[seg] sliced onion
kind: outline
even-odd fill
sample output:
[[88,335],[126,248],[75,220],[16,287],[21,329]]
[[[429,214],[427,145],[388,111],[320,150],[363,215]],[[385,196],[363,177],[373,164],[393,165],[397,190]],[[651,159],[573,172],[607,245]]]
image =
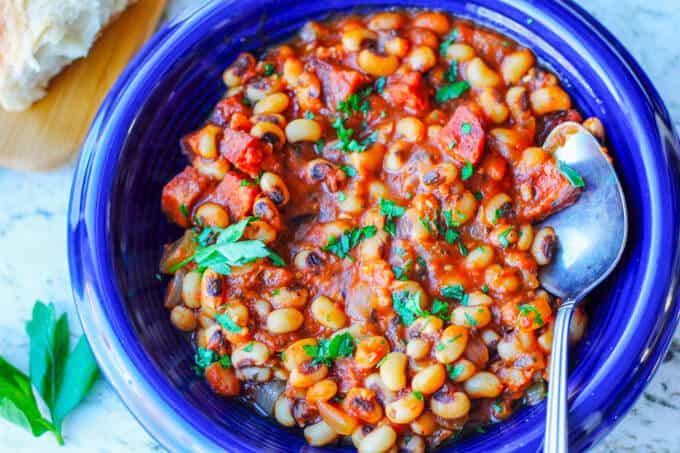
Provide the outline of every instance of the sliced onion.
[[275,402],[285,389],[285,381],[273,380],[256,387],[258,388],[254,392],[254,399],[256,407],[266,415],[272,415]]
[[164,305],[166,309],[171,309],[181,304],[183,278],[185,273],[183,270],[179,270],[179,271],[175,273],[172,279],[169,283],[166,291]]

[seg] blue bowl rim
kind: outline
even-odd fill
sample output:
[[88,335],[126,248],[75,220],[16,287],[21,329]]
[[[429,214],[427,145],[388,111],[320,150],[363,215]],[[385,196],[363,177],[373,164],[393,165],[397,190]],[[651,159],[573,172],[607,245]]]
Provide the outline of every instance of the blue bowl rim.
[[[107,143],[106,130],[125,115],[120,110],[130,111],[130,106],[125,107],[125,99],[134,79],[152,69],[151,59],[164,52],[165,44],[181,38],[183,32],[196,28],[216,11],[225,11],[235,1],[223,2],[213,0],[196,10],[164,25],[131,62],[116,83],[98,111],[86,139],[74,176],[69,206],[68,241],[69,266],[73,292],[81,322],[103,372],[130,411],[150,434],[169,450],[178,447],[194,451],[212,450],[228,446],[241,451],[254,451],[236,435],[219,443],[188,421],[177,415],[182,402],[167,400],[158,395],[144,370],[136,367],[128,355],[134,353],[134,338],[117,336],[114,325],[100,299],[110,297],[116,293],[102,263],[109,263],[110,251],[105,240],[106,227],[102,220],[108,208],[101,193],[113,179],[114,170],[101,164],[119,151],[101,145]],[[569,0],[559,0],[549,7],[540,7],[527,0],[521,0],[517,3],[530,3],[537,12],[552,8],[552,15],[559,13],[560,20],[585,26],[607,47],[613,61],[619,64],[630,78],[627,89],[639,91],[649,104],[641,102],[637,105],[649,118],[659,121],[656,129],[659,148],[667,152],[659,158],[664,160],[669,193],[666,201],[678,212],[680,205],[680,166],[678,162],[679,144],[667,111],[658,93],[638,64],[615,37],[583,9]],[[593,443],[611,430],[635,401],[661,362],[672,338],[674,329],[680,319],[680,306],[677,302],[680,250],[675,246],[666,255],[671,272],[664,283],[668,289],[663,319],[656,324],[658,328],[648,343],[652,347],[644,359],[644,366],[636,370],[636,380],[629,385],[627,397],[617,402],[605,421],[586,435]],[[677,215],[673,214],[669,222],[664,222],[662,229],[673,243],[680,243],[680,233],[677,223]],[[511,446],[525,445],[520,439]],[[662,127],[671,134],[663,136]]]

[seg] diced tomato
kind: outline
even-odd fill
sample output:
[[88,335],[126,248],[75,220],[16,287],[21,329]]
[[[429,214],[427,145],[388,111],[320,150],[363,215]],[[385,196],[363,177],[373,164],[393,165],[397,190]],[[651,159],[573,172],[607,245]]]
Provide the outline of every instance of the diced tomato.
[[252,185],[242,185],[241,182],[247,179],[234,171],[228,172],[212,194],[212,199],[228,208],[231,220],[236,221],[246,216],[250,213],[255,198],[260,191],[259,187]]
[[471,109],[464,105],[458,107],[448,122],[440,132],[438,136],[438,140],[443,150],[447,152],[455,159],[462,164],[469,162],[473,165],[477,164],[483,152],[485,143],[485,133],[480,119]]
[[214,362],[205,369],[205,376],[208,383],[214,392],[222,396],[235,396],[240,394],[240,382],[236,376],[233,368],[223,368],[221,364],[217,362]]
[[[521,179],[516,176],[515,183],[520,187],[515,197],[516,216],[522,221],[533,222],[541,220],[562,209],[572,204],[578,199],[581,189],[577,187],[572,186],[568,179],[560,172],[556,161],[551,159],[538,166],[528,175],[522,175]],[[529,185],[530,189],[522,190],[522,185]],[[532,193],[531,199],[525,199],[527,193]]]
[[243,131],[237,131],[226,127],[220,144],[220,151],[222,155],[238,169],[254,177],[258,175],[262,168],[262,164],[272,151],[271,145]]
[[412,72],[408,73],[391,76],[386,84],[384,91],[388,100],[397,106],[402,107],[413,113],[423,112],[429,109],[429,89],[420,72]]
[[162,194],[162,209],[170,220],[187,229],[191,224],[190,219],[193,205],[203,192],[209,186],[209,178],[201,174],[193,167],[187,166],[182,172],[177,175],[165,185]]
[[321,80],[327,104],[336,109],[340,102],[346,99],[352,94],[356,92],[358,88],[370,82],[370,79],[365,75],[357,71],[326,62],[321,60],[316,59],[312,61],[312,65],[315,69],[317,74]]
[[240,94],[227,97],[218,102],[211,118],[213,122],[221,126],[228,125],[234,113],[240,113],[248,117],[251,115],[251,109],[243,104],[243,96]]

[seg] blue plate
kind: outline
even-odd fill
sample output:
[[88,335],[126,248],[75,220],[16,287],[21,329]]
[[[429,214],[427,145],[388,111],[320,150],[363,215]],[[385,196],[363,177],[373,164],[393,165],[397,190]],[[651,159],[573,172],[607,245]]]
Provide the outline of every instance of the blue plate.
[[[333,13],[401,6],[441,8],[499,31],[532,49],[543,63],[554,70],[582,112],[602,118],[608,133],[610,148],[627,197],[631,225],[628,245],[618,269],[590,298],[591,323],[586,338],[572,354],[573,370],[569,378],[570,410],[570,442],[576,452],[587,449],[613,428],[634,402],[661,361],[678,320],[677,286],[680,227],[678,142],[665,107],[644,72],[617,40],[589,15],[569,1],[542,2],[526,0],[423,1],[269,0],[256,2],[212,1],[195,13],[165,25],[129,65],[104,102],[88,134],[74,178],[70,206],[68,240],[72,284],[83,326],[104,374],[139,421],[167,449],[179,451],[313,451],[298,434],[261,417],[237,401],[216,397],[203,380],[192,375],[192,351],[187,341],[172,328],[162,304],[164,285],[155,279],[162,244],[177,238],[182,231],[167,222],[159,209],[162,186],[186,164],[177,144],[180,136],[199,126],[224,91],[220,74],[240,51],[255,51],[292,35],[309,18],[321,19]],[[475,452],[539,450],[543,435],[545,408],[542,404],[516,412],[510,419],[442,451]]]

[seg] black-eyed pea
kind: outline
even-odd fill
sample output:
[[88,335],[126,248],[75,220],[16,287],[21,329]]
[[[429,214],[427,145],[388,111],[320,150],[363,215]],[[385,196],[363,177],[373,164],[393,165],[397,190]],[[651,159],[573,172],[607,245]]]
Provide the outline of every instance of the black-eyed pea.
[[399,59],[393,55],[381,55],[370,49],[364,49],[360,51],[357,62],[360,68],[369,74],[375,77],[384,77],[393,74],[397,69],[399,65]]
[[199,308],[201,304],[201,292],[200,292],[202,273],[195,271],[187,272],[182,279],[182,291],[181,296],[183,304],[186,306],[193,309]]
[[479,57],[476,57],[468,62],[466,69],[466,79],[470,84],[472,86],[478,89],[493,88],[501,84],[501,77],[492,69]]
[[380,376],[384,384],[388,389],[396,392],[402,390],[406,385],[406,368],[408,360],[406,354],[399,352],[391,352],[385,356],[385,358],[380,368]]
[[440,134],[443,127],[440,125],[436,124],[432,125],[427,126],[427,138],[432,141],[438,140],[437,139]]
[[474,399],[481,398],[495,398],[502,392],[503,386],[499,379],[495,374],[485,371],[480,371],[464,382],[463,386],[465,391],[469,397]]
[[260,187],[263,193],[278,206],[282,206],[288,203],[290,196],[287,186],[280,176],[271,172],[264,172],[260,177]]
[[432,336],[437,334],[442,331],[443,327],[443,320],[437,317],[433,316],[423,316],[425,317],[420,317],[415,320],[408,329],[409,336],[417,336],[421,335]]
[[430,401],[430,408],[434,414],[445,419],[450,420],[456,419],[464,416],[469,413],[471,404],[467,394],[461,392],[439,392],[434,394]]
[[497,345],[501,338],[497,332],[490,328],[486,328],[481,331],[480,337],[484,343],[488,347],[494,347]]
[[363,198],[353,187],[349,187],[340,195],[339,193],[338,203],[338,207],[340,211],[346,214],[357,214],[363,211],[365,207],[365,202]]
[[511,246],[517,242],[518,238],[518,232],[515,226],[503,223],[496,225],[489,235],[489,239],[494,246],[498,247],[507,248]]
[[193,310],[182,305],[178,305],[171,310],[170,316],[172,324],[178,329],[185,332],[193,331],[196,327],[196,318],[195,314]]
[[285,80],[289,87],[296,87],[298,83],[299,78],[304,71],[304,66],[301,60],[297,58],[287,58],[284,62],[282,74],[283,79]]
[[304,119],[296,119],[292,121],[286,126],[285,131],[288,142],[292,143],[296,143],[305,141],[310,142],[314,142],[321,138],[322,132],[321,126],[315,120],[303,118]]
[[239,368],[249,366],[263,366],[270,356],[270,352],[266,345],[260,342],[255,341],[251,341],[240,345],[234,349],[231,355],[231,360],[234,367]]
[[396,12],[381,12],[372,16],[368,23],[368,28],[372,30],[397,30],[401,28],[404,24],[405,20],[404,16],[400,13]]
[[478,203],[473,193],[467,190],[466,190],[457,197],[453,207],[454,216],[453,220],[463,225],[473,219],[477,211]]
[[292,386],[300,388],[307,388],[324,379],[328,374],[328,367],[324,364],[319,363],[315,365],[310,359],[297,367],[290,372],[289,379],[288,381]]
[[475,57],[475,52],[474,48],[469,45],[462,43],[452,43],[446,50],[446,57],[447,61],[452,61],[456,60],[460,63],[465,62],[471,60]]
[[583,127],[587,130],[601,142],[605,140],[605,130],[603,125],[600,119],[596,117],[591,117],[582,122]]
[[280,395],[276,401],[274,405],[274,416],[278,423],[286,427],[291,427],[295,426],[296,422],[293,416],[293,405],[292,401],[288,399],[285,395]]
[[315,320],[325,327],[336,330],[344,327],[347,322],[347,317],[342,309],[334,302],[326,296],[318,296],[312,303],[310,309]]
[[468,329],[459,325],[449,325],[442,333],[439,340],[435,346],[435,357],[437,361],[444,364],[448,364],[458,359],[464,352],[468,342]]
[[270,143],[275,150],[279,150],[282,149],[286,142],[286,136],[280,126],[272,122],[256,122],[249,132],[252,136],[260,138],[264,141]]
[[414,143],[419,143],[425,138],[425,125],[421,120],[415,117],[404,117],[397,122],[396,127],[396,131],[397,135],[407,142]]
[[269,297],[270,302],[275,309],[288,308],[302,308],[306,305],[309,295],[307,289],[300,287],[284,287],[280,288],[277,288],[271,291]]
[[498,224],[503,219],[508,217],[512,212],[512,199],[508,194],[501,192],[491,197],[484,205],[484,220],[487,225],[492,226]]
[[443,13],[435,11],[426,11],[417,14],[413,19],[412,24],[413,26],[430,30],[440,35],[444,35],[449,32],[451,26],[450,21],[447,15]]
[[292,308],[282,308],[284,309],[273,310],[267,317],[267,327],[268,331],[274,334],[281,334],[293,332],[299,329],[302,325],[304,321],[304,315],[299,310]]
[[527,49],[522,49],[505,56],[501,64],[501,72],[506,84],[509,85],[516,84],[536,62],[533,53]]
[[571,108],[571,99],[567,93],[559,86],[549,86],[533,91],[530,95],[530,102],[532,110],[535,115],[543,115],[554,111],[567,110]]
[[495,292],[506,294],[516,291],[521,286],[521,281],[516,268],[508,267],[503,268],[500,264],[492,264],[484,271],[484,278],[488,287]]
[[543,148],[539,147],[530,147],[523,150],[521,158],[519,164],[523,169],[531,170],[536,167],[544,163],[548,159],[549,155]]
[[417,419],[410,423],[409,428],[416,434],[422,436],[430,436],[438,428],[438,424],[435,416],[430,410],[425,410]]
[[458,169],[453,163],[440,163],[424,173],[421,177],[421,181],[424,185],[429,186],[449,185],[454,183],[458,177]]
[[552,350],[553,336],[553,327],[552,325],[547,329],[538,337],[537,342],[542,351],[546,354],[550,354]]
[[322,418],[335,432],[341,435],[351,435],[358,426],[358,420],[354,417],[348,414],[342,409],[324,401],[317,401],[317,407]]
[[409,155],[410,144],[403,140],[398,140],[389,146],[389,147],[384,157],[383,164],[383,168],[388,172],[399,172],[405,164]]
[[325,182],[330,190],[334,192],[338,190],[340,186],[347,178],[346,174],[334,164],[327,160],[319,158],[310,161],[306,164],[305,173],[306,178],[309,183],[313,184]]
[[534,236],[533,228],[531,224],[523,224],[519,227],[517,244],[516,245],[519,250],[523,251],[527,251],[531,246],[533,242]]
[[506,91],[505,101],[509,108],[511,115],[515,121],[521,124],[533,118],[530,109],[530,103],[527,89],[523,86],[513,86]]
[[444,366],[441,364],[433,364],[435,365],[430,365],[421,370],[412,378],[411,387],[414,391],[420,392],[425,395],[429,395],[435,393],[444,383],[446,379],[446,372]]
[[461,358],[451,364],[447,365],[447,370],[452,381],[460,383],[465,381],[471,377],[476,373],[477,369],[476,365],[471,361],[465,358]]
[[499,124],[504,123],[507,119],[509,115],[509,110],[503,101],[499,98],[498,93],[494,90],[489,88],[483,90],[479,95],[477,100],[487,118],[491,120],[492,123]]
[[237,378],[242,381],[248,381],[260,383],[264,383],[270,381],[272,377],[273,373],[272,369],[268,367],[244,367],[240,368],[235,368]]
[[411,358],[415,360],[419,360],[425,358],[429,354],[430,350],[430,346],[428,342],[420,338],[415,338],[410,340],[407,344],[406,350],[406,354]]
[[385,406],[385,413],[387,417],[392,423],[403,424],[407,424],[415,420],[423,411],[425,407],[424,399],[422,395],[417,396],[413,393],[409,393],[390,403]]
[[222,228],[226,228],[229,224],[229,216],[225,208],[218,204],[210,202],[207,202],[198,207],[196,211],[195,218],[204,226]]
[[432,48],[425,46],[418,46],[411,49],[411,50],[406,58],[407,63],[412,70],[420,72],[426,72],[436,65],[437,58]]
[[306,426],[303,431],[305,439],[309,445],[317,447],[328,445],[336,441],[337,437],[337,433],[325,421],[321,421],[314,424]]
[[213,310],[216,310],[218,306],[222,305],[224,300],[223,289],[223,278],[221,275],[210,269],[206,269],[203,273],[201,281],[201,288],[200,292],[201,296],[201,305],[209,308]]
[[285,111],[288,107],[290,101],[287,95],[281,92],[273,93],[266,96],[257,102],[253,108],[253,113],[258,114],[280,113]]
[[467,306],[460,306],[453,309],[452,316],[453,322],[457,325],[464,326],[468,328],[480,328],[484,327],[490,323],[492,319],[492,314],[488,307],[484,306],[473,307]]
[[222,130],[219,126],[212,124],[208,124],[188,137],[187,141],[193,152],[205,159],[213,160],[218,156],[219,152],[217,146],[218,136],[221,136]]
[[263,79],[258,79],[249,83],[246,88],[246,98],[252,102],[256,102],[264,99],[267,95],[281,91],[283,88],[283,84],[280,80],[271,78],[261,78]]
[[493,303],[493,299],[486,294],[480,291],[472,291],[466,294],[468,295],[467,301],[466,305],[472,307],[483,306],[491,306]]
[[[286,118],[282,115],[277,113],[270,113],[266,114],[252,115],[248,120],[253,124],[264,122],[275,124],[281,128],[285,128],[287,122]],[[251,133],[252,136],[252,130]]]
[[375,235],[367,239],[364,239],[359,246],[359,254],[362,260],[367,261],[373,259],[379,259],[384,256],[389,237],[387,232],[383,231],[378,231]]
[[486,268],[493,262],[495,255],[493,247],[483,244],[470,249],[468,254],[465,258],[464,264],[467,269],[474,270],[480,270]]
[[256,64],[255,58],[250,53],[242,53],[237,58],[223,73],[222,77],[223,81],[227,87],[233,87],[241,85],[242,81],[242,75],[251,68],[254,68]]
[[200,158],[197,158],[192,161],[192,165],[202,174],[216,180],[222,180],[230,168],[229,162],[223,158],[219,158],[215,160],[208,160]]
[[374,180],[369,183],[369,197],[373,200],[378,200],[381,198],[389,198],[389,191],[386,185],[382,182],[378,180]]
[[399,441],[398,446],[398,453],[425,453],[426,449],[426,444],[425,440],[421,437],[416,435],[408,435],[410,436],[405,436]]
[[[263,220],[253,220],[248,225],[244,231],[243,238],[250,240],[258,240],[268,244],[276,240],[277,234],[277,230],[267,222]],[[244,272],[252,267],[247,264],[243,266],[242,265],[240,270]],[[237,270],[237,267],[232,267],[232,274],[236,274]]]
[[531,253],[539,266],[543,266],[549,264],[552,260],[557,250],[558,244],[557,235],[552,227],[543,227],[536,233],[531,246]]
[[343,31],[341,39],[343,49],[349,52],[357,52],[363,48],[376,42],[379,36],[374,31],[359,27]]
[[587,325],[588,320],[587,315],[584,310],[580,307],[576,307],[570,323],[569,330],[569,341],[574,344],[580,341],[583,337],[585,333],[585,329]]
[[312,347],[317,346],[317,341],[312,338],[305,338],[295,342],[287,347],[283,355],[283,365],[288,371],[292,371],[311,358],[305,350],[305,347]]
[[396,433],[392,427],[388,425],[380,425],[363,437],[360,443],[358,451],[360,453],[387,453],[396,443],[397,437]]
[[336,382],[330,379],[325,379],[316,383],[307,389],[306,394],[306,399],[309,404],[315,404],[320,401],[328,401],[333,398],[336,394],[338,389]]
[[410,45],[409,41],[405,38],[397,36],[389,39],[385,42],[384,47],[385,52],[389,55],[392,55],[401,58],[405,57],[408,54]]
[[324,263],[324,259],[323,255],[318,252],[314,250],[308,249],[303,249],[296,254],[293,261],[296,269],[303,271],[312,271],[321,267]]

